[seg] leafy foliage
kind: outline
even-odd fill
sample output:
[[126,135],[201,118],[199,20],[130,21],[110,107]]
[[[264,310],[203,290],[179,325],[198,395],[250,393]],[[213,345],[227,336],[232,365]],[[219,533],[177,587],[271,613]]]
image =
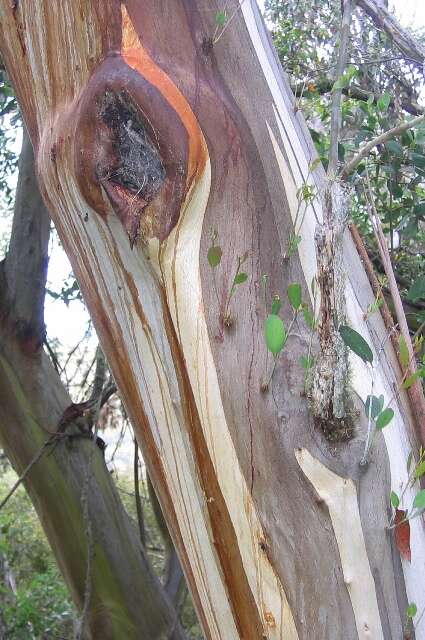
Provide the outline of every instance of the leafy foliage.
[[[339,148],[339,159],[342,166],[362,144],[420,111],[419,98],[424,87],[423,71],[410,60],[406,60],[383,32],[377,30],[368,17],[357,7],[352,24],[348,66],[341,79],[335,76],[336,58],[335,33],[338,33],[341,17],[339,0],[302,0],[292,3],[281,0],[266,0],[266,15],[272,27],[272,35],[284,69],[289,73],[298,105],[307,118],[316,148],[326,168],[329,147],[330,107],[331,90],[336,87],[343,90],[342,117],[343,130]],[[367,165],[376,207],[390,246],[395,273],[402,295],[406,296],[412,282],[420,278],[409,296],[416,306],[408,308],[408,321],[414,332],[425,318],[425,298],[423,294],[423,274],[425,270],[425,124],[379,147],[372,153]],[[377,269],[383,271],[367,213],[364,191],[361,183],[366,171],[366,164],[362,162],[351,180],[355,195],[352,206],[352,216],[364,237]],[[375,311],[383,303],[377,301]]]
[[[7,566],[7,573],[15,579],[16,587],[15,593],[9,582],[5,580],[5,572],[0,577],[0,607],[7,630],[7,638],[11,640],[27,640],[60,637],[72,637],[73,621],[76,613],[61,575],[58,570],[36,514],[22,486],[9,502],[0,512],[0,569]],[[14,480],[10,472],[0,479],[0,491],[3,496]]]
[[9,207],[13,201],[14,191],[12,178],[16,172],[17,166],[17,158],[12,147],[14,143],[21,125],[21,121],[16,100],[5,71],[0,67],[0,190],[1,198],[0,202],[1,208]]
[[[77,614],[63,579],[58,569],[36,513],[24,488],[20,487],[8,503],[0,512],[0,609],[7,632],[7,640],[50,640],[56,638],[72,638],[74,625]],[[157,574],[161,576],[164,569],[164,555],[163,544],[146,488],[143,482],[141,486],[148,545],[148,555]],[[203,638],[191,599],[188,595],[181,608],[181,619],[189,640],[199,640]],[[136,524],[137,517],[132,482],[125,474],[116,479],[125,508]],[[15,480],[15,475],[8,471],[0,477],[0,495],[5,495]],[[6,578],[6,572],[16,584],[15,593]]]

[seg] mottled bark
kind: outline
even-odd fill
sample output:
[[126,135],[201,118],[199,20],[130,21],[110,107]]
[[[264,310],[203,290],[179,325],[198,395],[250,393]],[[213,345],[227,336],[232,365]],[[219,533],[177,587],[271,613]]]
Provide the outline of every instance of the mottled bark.
[[[83,608],[88,546],[81,501],[84,480],[89,472],[88,491],[88,512],[93,533],[92,596],[88,605],[88,629],[90,637],[110,639],[142,637],[151,640],[184,638],[174,608],[152,570],[136,531],[123,507],[104,461],[102,453],[92,440],[82,439],[79,429],[72,423],[67,426],[66,433],[73,436],[47,448],[45,454],[26,476],[25,486],[36,509],[75,603],[79,609]],[[11,241],[6,259],[1,266],[0,327],[0,442],[18,474],[24,470],[50,435],[56,431],[61,417],[71,400],[42,348],[44,333],[43,307],[50,219],[42,201],[35,181],[33,152],[28,137],[24,136]]]
[[[222,37],[217,38],[215,15],[223,6],[214,0],[62,0],[52,11],[50,2],[21,0],[16,10],[0,0],[1,51],[14,82],[37,153],[37,166],[43,193],[76,274],[136,432],[208,639],[332,639],[401,638],[407,602],[415,600],[419,609],[424,605],[425,549],[421,518],[412,521],[412,566],[403,567],[387,527],[390,491],[407,480],[405,460],[416,440],[405,399],[396,399],[394,421],[374,442],[367,468],[359,468],[368,426],[361,401],[370,393],[370,369],[354,356],[351,360],[351,392],[360,409],[353,439],[330,444],[315,427],[303,389],[303,375],[298,356],[307,353],[309,334],[301,323],[279,359],[268,393],[259,389],[268,365],[263,322],[269,310],[263,303],[262,276],[267,273],[269,292],[285,299],[289,282],[301,282],[304,300],[312,302],[310,284],[315,273],[314,234],[316,219],[323,220],[320,197],[307,207],[297,253],[288,260],[283,259],[298,210],[298,190],[308,183],[322,195],[325,181],[321,170],[309,171],[314,148],[279,67],[254,1],[228,2],[229,15],[238,10]],[[378,355],[386,330],[377,314],[364,323],[363,315],[373,296],[350,237],[342,244],[347,276],[345,291],[348,322],[366,337],[376,354],[375,393],[392,397],[394,354],[389,343]],[[249,276],[228,301],[239,257],[247,254],[243,267]],[[223,255],[214,275],[206,257],[214,234]],[[288,324],[292,313],[286,301],[281,313]],[[224,311],[229,311],[227,326],[223,326]],[[413,489],[404,496],[411,503]]]

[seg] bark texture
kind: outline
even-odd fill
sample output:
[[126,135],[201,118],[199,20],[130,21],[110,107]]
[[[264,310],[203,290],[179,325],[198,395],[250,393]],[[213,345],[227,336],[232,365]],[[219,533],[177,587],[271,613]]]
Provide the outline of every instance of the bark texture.
[[[81,610],[84,604],[88,546],[82,503],[83,486],[88,473],[88,514],[93,534],[93,554],[91,581],[91,597],[88,605],[87,638],[144,638],[151,640],[170,638],[177,640],[184,637],[174,609],[150,566],[135,529],[123,507],[103,458],[103,454],[92,440],[82,439],[80,430],[74,422],[67,426],[66,433],[73,436],[47,448],[44,455],[26,476],[25,485],[39,516],[76,606]],[[6,259],[0,266],[1,291],[0,302],[0,443],[18,474],[22,473],[56,429],[63,414],[72,401],[43,350],[44,327],[43,312],[50,219],[40,196],[35,177],[33,150],[28,137],[24,136],[11,241]]]
[[[15,8],[0,0],[1,51],[17,91],[36,150],[38,170],[44,196],[67,251],[133,423],[208,639],[348,639],[401,638],[408,599],[422,606],[425,596],[418,587],[425,578],[425,551],[421,518],[412,522],[412,566],[403,566],[387,529],[390,490],[407,480],[405,460],[416,439],[403,398],[396,399],[394,422],[375,441],[367,468],[359,468],[367,423],[361,401],[354,438],[330,444],[315,427],[303,391],[303,374],[298,357],[307,351],[309,336],[301,324],[279,359],[269,392],[259,390],[268,365],[263,323],[269,311],[261,293],[262,276],[267,273],[270,293],[285,298],[289,282],[301,282],[305,302],[313,297],[309,286],[315,273],[314,234],[317,219],[323,219],[320,197],[307,207],[297,254],[283,261],[298,208],[298,190],[307,183],[323,194],[323,172],[309,172],[314,150],[280,70],[254,0],[228,3],[229,14],[237,10],[225,33],[214,41],[215,15],[223,6],[214,0],[90,0],[63,0],[52,9],[51,2],[23,0]],[[351,240],[345,237],[343,250],[348,273],[345,293],[349,322],[373,344],[376,362],[375,393],[392,397],[394,355],[389,344],[377,355],[386,333],[379,316],[363,322],[363,315],[373,296]],[[354,358],[351,363],[353,395],[364,400],[370,392],[371,370]],[[243,267],[250,277],[228,300],[239,258],[247,254]],[[206,256],[214,235],[223,255],[214,274]],[[281,311],[288,324],[292,314],[287,303]]]

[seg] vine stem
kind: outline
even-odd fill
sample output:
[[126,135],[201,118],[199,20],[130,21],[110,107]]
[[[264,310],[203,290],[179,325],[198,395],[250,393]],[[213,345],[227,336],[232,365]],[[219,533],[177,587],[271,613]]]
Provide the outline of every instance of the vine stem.
[[367,436],[365,446],[364,452],[359,464],[363,466],[367,464],[369,451],[372,439],[372,436],[375,431],[375,427],[372,424],[372,401],[374,389],[374,368],[372,367],[371,383],[371,387],[369,399],[368,420]]

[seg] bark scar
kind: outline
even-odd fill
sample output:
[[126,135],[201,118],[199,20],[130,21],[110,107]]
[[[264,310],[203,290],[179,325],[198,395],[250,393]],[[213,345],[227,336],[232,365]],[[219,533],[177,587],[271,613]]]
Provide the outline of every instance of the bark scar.
[[99,100],[99,115],[104,126],[102,134],[108,147],[112,146],[112,162],[99,164],[97,168],[98,177],[126,230],[129,236],[131,246],[133,246],[143,232],[141,222],[144,210],[160,192],[166,178],[166,174],[160,153],[158,141],[155,137],[155,131],[141,109],[124,89],[118,92],[106,90]]

